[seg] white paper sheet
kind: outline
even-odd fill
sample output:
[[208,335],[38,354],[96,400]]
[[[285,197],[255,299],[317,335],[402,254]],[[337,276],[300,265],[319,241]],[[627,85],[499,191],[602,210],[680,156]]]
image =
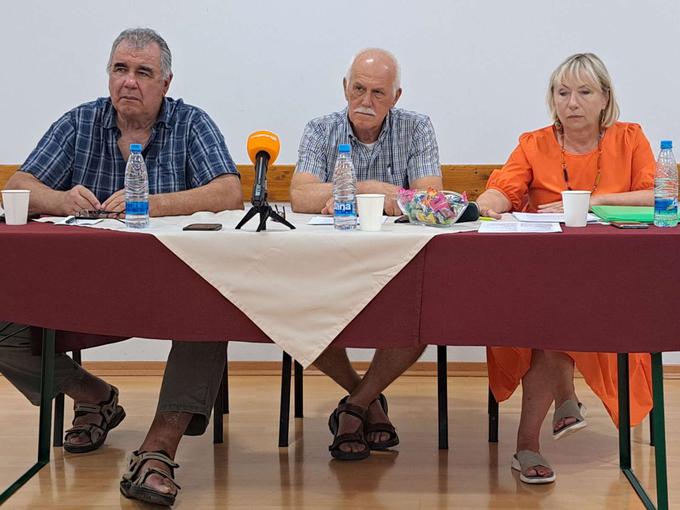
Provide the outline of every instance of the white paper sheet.
[[[562,213],[531,213],[513,212],[512,214],[518,221],[523,222],[553,223],[565,223],[565,215]],[[598,222],[599,218],[595,215],[591,213],[587,213],[587,222]]]
[[562,231],[559,223],[527,222],[483,221],[478,231],[480,233],[545,233],[560,232]]
[[101,223],[104,219],[80,219],[76,220],[74,216],[58,217],[52,216],[47,217],[43,217],[35,219],[34,221],[45,223],[53,223],[56,225],[85,226],[92,226]]

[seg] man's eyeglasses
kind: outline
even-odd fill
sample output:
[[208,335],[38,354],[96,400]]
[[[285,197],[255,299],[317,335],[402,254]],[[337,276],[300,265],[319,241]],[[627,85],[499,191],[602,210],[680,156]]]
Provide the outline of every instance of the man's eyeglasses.
[[78,221],[88,220],[105,219],[114,219],[118,221],[123,222],[121,218],[125,215],[124,211],[89,210],[78,210],[76,214],[67,220],[67,223],[73,224],[77,224]]

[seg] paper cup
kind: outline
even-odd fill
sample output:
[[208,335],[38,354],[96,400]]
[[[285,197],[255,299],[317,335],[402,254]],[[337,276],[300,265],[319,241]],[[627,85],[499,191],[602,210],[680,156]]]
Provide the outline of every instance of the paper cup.
[[562,191],[562,197],[565,220],[565,226],[570,227],[585,227],[587,223],[587,214],[589,209],[590,191]]
[[380,231],[382,226],[382,222],[385,194],[359,194],[356,196],[358,209],[359,223],[359,228],[364,231]]
[[5,213],[5,223],[8,225],[23,225],[27,223],[28,209],[29,204],[30,190],[3,190],[2,193],[3,206]]

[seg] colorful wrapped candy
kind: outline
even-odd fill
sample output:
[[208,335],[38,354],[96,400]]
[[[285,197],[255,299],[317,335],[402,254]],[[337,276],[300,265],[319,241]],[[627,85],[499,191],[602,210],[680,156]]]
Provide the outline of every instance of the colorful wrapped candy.
[[468,201],[465,193],[461,194],[449,191],[441,191],[431,188],[424,190],[413,190],[401,188],[398,193],[397,202],[403,213],[409,217],[410,222],[433,226],[448,226],[457,221],[467,207]]

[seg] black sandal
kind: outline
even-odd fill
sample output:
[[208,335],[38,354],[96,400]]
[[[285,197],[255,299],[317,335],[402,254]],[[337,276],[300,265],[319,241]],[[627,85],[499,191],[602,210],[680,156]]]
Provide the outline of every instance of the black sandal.
[[[360,424],[355,432],[342,434],[338,435],[336,430],[333,443],[329,447],[332,457],[339,460],[362,460],[366,458],[370,455],[370,448],[364,437],[364,433],[366,409],[350,403],[342,403],[341,401],[334,413],[339,420],[340,415],[344,413],[350,414],[360,420]],[[360,452],[343,451],[340,446],[347,443],[359,443],[365,447]]]
[[[123,475],[120,484],[120,492],[127,498],[134,499],[148,503],[165,506],[172,506],[175,501],[177,493],[182,488],[174,481],[174,470],[180,466],[173,461],[165,451],[161,451],[143,452],[135,451],[131,453],[128,464],[128,469]],[[176,490],[175,494],[170,494],[164,493],[145,485],[146,480],[152,474],[156,474],[169,481]],[[142,468],[145,462],[150,460],[154,460],[162,462],[168,467],[170,472],[165,472],[153,467]]]
[[[372,433],[387,433],[389,436],[387,440],[378,442],[379,441],[371,441],[367,439],[367,442],[371,450],[380,451],[386,450],[399,444],[399,439],[394,426],[390,423],[375,423],[371,424],[367,424],[364,432],[366,436]],[[377,400],[383,409],[385,415],[388,415],[388,406],[386,397],[382,393],[378,396]]]
[[[101,418],[100,424],[90,423],[75,425],[66,431],[63,446],[65,450],[71,453],[84,453],[96,450],[103,444],[106,439],[108,432],[120,424],[126,415],[122,406],[118,405],[118,389],[112,386],[109,400],[98,404],[78,403],[74,404],[75,418],[91,413],[98,414]],[[86,433],[89,437],[89,443],[73,443],[69,442],[69,436],[82,433]]]

